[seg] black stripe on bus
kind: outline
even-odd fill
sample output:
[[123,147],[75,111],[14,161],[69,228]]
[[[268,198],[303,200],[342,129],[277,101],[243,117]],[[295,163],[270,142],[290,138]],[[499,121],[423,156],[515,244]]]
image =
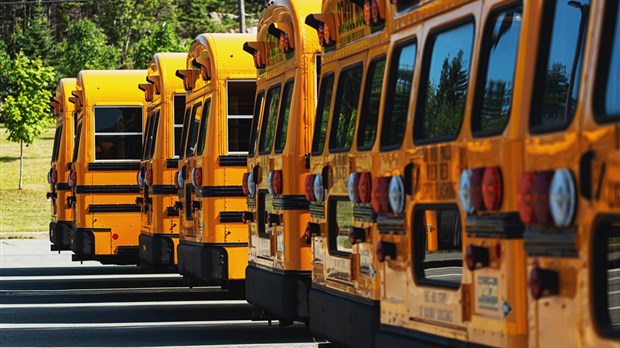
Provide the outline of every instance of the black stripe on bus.
[[243,221],[241,217],[242,217],[243,212],[239,211],[230,211],[228,212],[220,212],[219,215],[219,221],[222,223],[242,223]]
[[196,194],[200,197],[206,198],[207,197],[245,197],[241,186],[204,186],[197,190],[196,189]]
[[140,169],[140,163],[136,162],[131,162],[127,163],[123,162],[92,162],[88,164],[88,171],[129,171],[134,170],[136,171]]
[[273,209],[282,210],[309,210],[309,203],[306,199],[305,195],[282,195],[280,196],[273,197]]
[[110,194],[133,193],[140,193],[140,187],[137,185],[80,185],[75,188],[75,192],[78,194]]
[[88,206],[88,213],[105,213],[126,212],[140,212],[141,210],[140,206],[135,204],[92,204]]
[[465,223],[467,234],[473,237],[487,238],[516,239],[522,238],[525,231],[525,226],[520,219],[518,213],[514,212],[492,215],[485,215],[479,216],[471,215],[467,216]]
[[220,156],[219,157],[219,165],[222,166],[233,166],[246,167],[247,165],[247,156],[243,155],[222,155]]
[[56,183],[55,185],[55,189],[59,191],[67,191],[71,190],[71,187],[67,184],[69,183]]
[[162,194],[167,195],[172,194],[176,195],[178,192],[177,188],[173,185],[153,185],[151,190],[150,191],[151,194]]
[[166,159],[166,168],[171,169],[177,169],[178,167],[178,159],[176,158],[170,158]]

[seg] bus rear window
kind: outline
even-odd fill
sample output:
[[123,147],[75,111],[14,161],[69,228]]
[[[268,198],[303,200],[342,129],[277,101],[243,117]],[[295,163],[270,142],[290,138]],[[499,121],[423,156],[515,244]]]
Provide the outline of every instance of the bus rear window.
[[425,61],[419,91],[419,95],[414,126],[414,142],[436,142],[452,140],[457,137],[463,119],[468,85],[470,74],[470,63],[474,30],[474,26],[470,21],[431,36],[429,42],[425,48]]
[[56,162],[58,158],[59,149],[62,136],[63,129],[63,125],[61,125],[56,128],[56,133],[55,133],[53,149],[52,158],[52,162]]
[[259,154],[267,154],[271,152],[275,135],[275,130],[276,126],[280,93],[280,85],[278,85],[271,87],[268,92],[262,121],[259,145]]
[[603,89],[599,92],[594,94],[596,98],[594,102],[597,119],[600,122],[606,122],[620,119],[620,3],[609,0],[605,13],[605,23],[599,58],[597,82],[597,90]]
[[256,81],[229,81],[227,90],[228,94],[228,152],[237,153],[241,152],[246,153],[249,147],[249,135],[252,119],[254,96],[256,92]]
[[204,152],[206,141],[207,132],[207,128],[208,124],[210,111],[211,100],[210,98],[205,101],[205,106],[203,107],[200,126],[199,130],[198,143],[197,148],[198,146],[198,152],[197,150],[198,155],[202,155]]
[[184,112],[186,99],[185,95],[175,95],[173,99],[174,107],[174,113],[173,117],[174,121],[173,127],[174,143],[175,148],[174,155],[179,157],[181,148],[182,138],[182,133],[184,117]]
[[260,111],[263,103],[264,95],[264,91],[260,91],[256,97],[253,116],[251,129],[249,139],[249,144],[248,155],[253,156],[255,152],[256,144],[258,129],[258,125],[260,117]]
[[292,79],[286,82],[283,92],[282,101],[280,107],[280,113],[278,121],[275,143],[275,153],[282,153],[285,147],[288,128],[288,121],[289,119],[292,101],[294,81]]
[[200,102],[193,106],[188,130],[187,140],[185,152],[185,156],[188,157],[194,155],[197,143],[197,139],[200,122],[200,119],[195,118],[201,105]]
[[358,104],[361,90],[363,66],[360,64],[343,69],[339,77],[337,92],[331,124],[329,146],[330,152],[339,152],[348,151],[352,145],[358,111]]
[[472,113],[472,129],[475,134],[481,136],[495,135],[501,133],[508,123],[511,107],[517,53],[522,17],[522,6],[516,6],[494,14],[485,31],[483,47],[480,57],[479,72],[475,106],[477,110]]
[[384,73],[386,62],[385,57],[381,57],[371,62],[366,78],[362,110],[360,114],[360,119],[357,140],[357,146],[359,150],[367,150],[371,149],[375,142],[376,137],[379,109],[383,87]]
[[415,208],[413,220],[413,233],[412,246],[414,261],[414,274],[418,282],[454,288],[458,288],[461,282],[462,272],[462,250],[461,243],[462,237],[461,222],[458,207],[453,205],[428,205]]
[[329,234],[329,248],[331,254],[339,254],[343,256],[351,253],[353,247],[349,238],[349,234],[353,227],[351,217],[353,213],[353,203],[346,197],[337,197],[330,200],[328,208],[329,220],[328,232]]
[[149,142],[148,148],[148,152],[146,154],[146,159],[151,159],[153,158],[157,142],[158,127],[159,123],[160,110],[157,110],[153,116],[153,120],[151,126],[151,133],[147,135],[148,137],[147,141]]
[[143,160],[148,158],[147,157],[149,152],[150,152],[149,147],[151,146],[151,142],[150,139],[152,135],[152,131],[154,119],[155,119],[154,115],[154,111],[147,116],[147,121],[145,131],[145,138],[143,143],[142,158]]
[[139,160],[142,147],[142,107],[94,107],[95,134],[95,160]]
[[324,76],[322,79],[316,112],[312,148],[312,155],[320,155],[323,151],[327,128],[327,124],[329,116],[331,99],[332,95],[334,78],[333,72]]
[[591,254],[593,258],[592,270],[593,280],[592,284],[593,290],[594,307],[597,325],[605,336],[620,338],[620,216],[616,215],[602,215],[595,220],[594,236]]
[[530,128],[533,133],[545,133],[565,129],[571,121],[576,109],[579,86],[579,81],[588,20],[589,0],[574,1],[570,0],[545,1],[541,36],[535,86],[533,93],[532,111],[530,115]]
[[77,160],[79,152],[80,143],[81,137],[82,124],[81,121],[78,125],[76,122],[77,128],[75,134],[75,139],[72,160],[74,162]]
[[416,57],[417,45],[414,41],[395,48],[392,57],[385,108],[382,124],[381,142],[380,147],[382,151],[395,150],[401,146],[405,131],[410,99],[412,88]]

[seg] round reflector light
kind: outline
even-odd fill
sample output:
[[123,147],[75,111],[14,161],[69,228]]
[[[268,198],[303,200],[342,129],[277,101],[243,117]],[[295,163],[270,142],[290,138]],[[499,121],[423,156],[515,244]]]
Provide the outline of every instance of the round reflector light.
[[316,199],[314,195],[314,182],[315,178],[313,174],[307,174],[305,178],[305,196],[307,201],[310,202],[315,200]]
[[484,210],[484,204],[482,192],[482,185],[485,168],[472,168],[472,174],[470,184],[470,194],[472,205],[475,211],[480,211]]
[[201,187],[202,185],[202,169],[200,168],[196,168],[192,169],[192,184],[196,187]]
[[269,194],[273,195],[274,194],[273,185],[273,177],[274,172],[272,171],[271,171],[268,173],[267,184]]
[[314,183],[314,195],[316,199],[317,202],[321,203],[323,202],[325,193],[324,192],[323,179],[321,174],[315,176]]
[[183,176],[182,171],[177,171],[176,176],[176,184],[178,188],[184,188],[184,184],[185,184]]
[[404,207],[405,203],[404,182],[400,175],[396,175],[391,178],[389,185],[389,201],[392,211],[399,214],[403,212]]
[[556,225],[563,227],[570,225],[574,217],[576,201],[575,186],[574,180],[571,171],[568,169],[560,169],[555,171],[551,183],[549,194],[549,204],[552,217]]
[[138,171],[137,174],[136,178],[138,186],[142,187],[144,183],[143,177],[142,174],[142,169]]
[[547,171],[536,172],[534,180],[534,191],[533,202],[534,214],[535,214],[537,223],[542,224],[549,224],[551,221],[551,213],[549,205],[549,190],[554,171],[549,170]]
[[485,208],[490,211],[495,211],[499,209],[501,205],[502,197],[502,182],[501,171],[499,167],[495,166],[493,167],[487,167],[484,172],[483,176],[482,185],[482,196]]
[[243,173],[242,180],[242,188],[243,194],[247,196],[248,194],[248,180],[249,172],[245,172],[247,173]]
[[150,187],[153,183],[153,176],[152,169],[148,169],[146,170],[145,179],[146,185]]
[[358,195],[356,192],[357,190],[357,184],[359,184],[358,173],[353,172],[355,173],[350,173],[347,184],[347,193],[350,201],[354,203],[358,203],[358,199],[356,199]]
[[517,198],[519,215],[520,219],[524,224],[529,225],[536,223],[536,217],[534,213],[534,184],[535,174],[532,172],[524,172],[521,177],[518,184],[518,191]]
[[52,169],[51,174],[51,183],[57,183],[58,179],[58,171],[56,169]]
[[48,171],[47,177],[48,183],[50,183],[51,185],[52,181],[52,170],[54,169],[50,169],[50,171]]
[[383,212],[389,212],[391,211],[390,200],[390,187],[391,177],[382,177],[380,183],[379,188],[379,192],[380,194],[379,199],[382,213]]
[[461,174],[459,182],[459,197],[462,208],[466,213],[470,214],[474,212],[474,208],[471,197],[471,181],[473,173],[471,170],[464,170]]
[[272,180],[273,192],[276,195],[281,195],[282,193],[282,185],[283,187],[282,178],[282,171],[280,170],[276,170],[274,171],[273,172],[273,176]]
[[248,191],[251,196],[254,196],[256,192],[256,184],[254,180],[254,173],[252,172],[251,171],[248,177]]
[[72,170],[71,170],[68,176],[68,184],[70,187],[74,187],[76,184],[76,173]]
[[360,203],[369,203],[371,200],[371,177],[369,172],[362,172],[359,176],[358,192],[359,198]]

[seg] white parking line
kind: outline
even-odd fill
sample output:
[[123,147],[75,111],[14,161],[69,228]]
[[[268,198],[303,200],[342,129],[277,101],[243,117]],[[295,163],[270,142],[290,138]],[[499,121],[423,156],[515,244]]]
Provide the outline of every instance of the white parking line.
[[231,305],[250,305],[244,300],[210,300],[206,301],[156,301],[134,302],[112,302],[90,303],[63,303],[27,304],[0,304],[0,309],[16,309],[21,308],[25,309],[34,308],[79,308],[102,307],[128,307],[151,306],[159,306],[163,307],[168,306],[208,306]]
[[168,274],[164,273],[165,274],[113,274],[91,275],[60,275],[38,276],[0,276],[0,281],[23,281],[52,280],[81,280],[114,279],[150,279],[173,278],[182,279],[181,275],[172,273]]
[[[181,321],[159,322],[135,322],[113,323],[0,323],[0,329],[65,329],[70,328],[74,329],[85,328],[119,328],[164,327],[178,327],[201,326],[219,326],[242,325],[266,325],[268,321],[234,320],[224,320],[220,321]],[[277,321],[273,321],[276,323],[277,326]]]

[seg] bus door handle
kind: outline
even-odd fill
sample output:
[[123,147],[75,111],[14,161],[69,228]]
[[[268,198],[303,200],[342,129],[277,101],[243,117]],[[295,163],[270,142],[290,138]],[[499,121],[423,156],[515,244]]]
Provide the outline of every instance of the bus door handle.
[[581,194],[585,199],[592,200],[592,161],[596,158],[596,154],[592,149],[582,155],[579,162],[579,182]]

